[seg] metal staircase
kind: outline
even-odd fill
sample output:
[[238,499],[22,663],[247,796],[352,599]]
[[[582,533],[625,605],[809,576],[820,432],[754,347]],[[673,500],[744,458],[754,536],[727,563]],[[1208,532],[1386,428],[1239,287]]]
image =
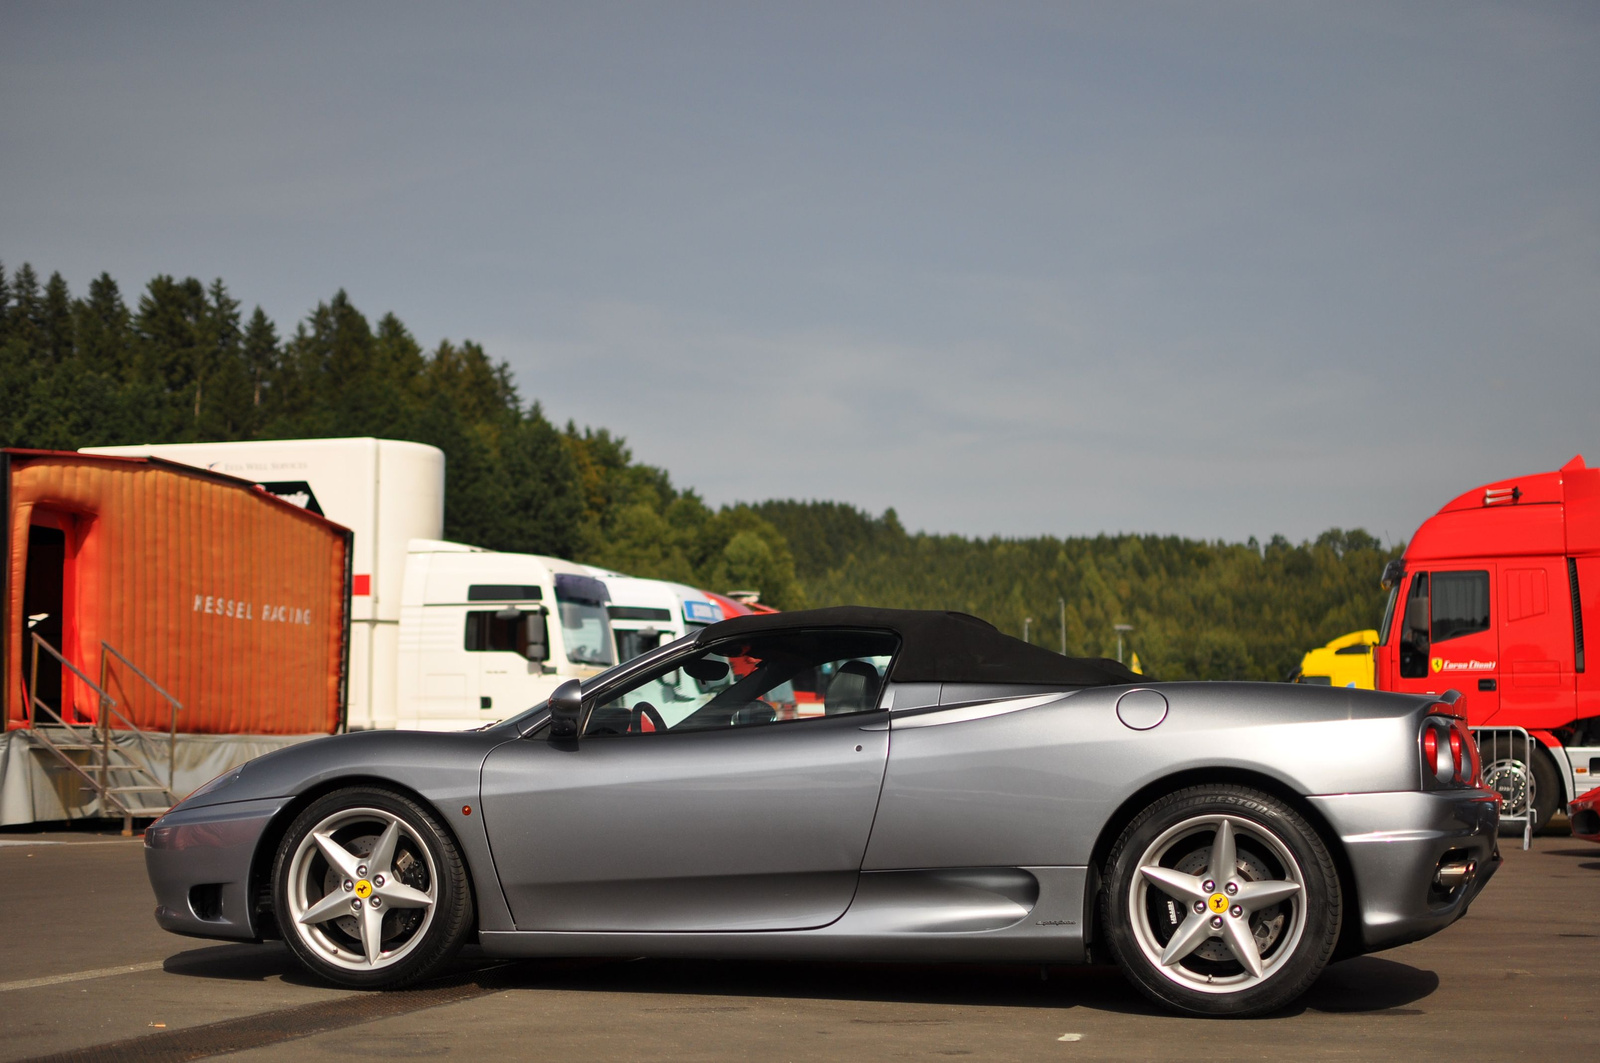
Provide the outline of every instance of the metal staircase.
[[[97,684],[37,633],[31,633],[32,661],[28,691],[31,725],[26,732],[34,745],[50,754],[98,798],[100,815],[123,820],[123,835],[131,835],[134,818],[157,818],[179,799],[173,789],[175,771],[176,719],[183,706],[108,643],[101,642],[101,680]],[[162,782],[153,769],[158,741],[116,709],[116,701],[106,690],[110,657],[114,656],[170,703],[166,783]],[[68,669],[98,698],[99,709],[93,722],[72,722],[37,696],[40,650],[48,653]],[[118,732],[123,741],[112,738]]]

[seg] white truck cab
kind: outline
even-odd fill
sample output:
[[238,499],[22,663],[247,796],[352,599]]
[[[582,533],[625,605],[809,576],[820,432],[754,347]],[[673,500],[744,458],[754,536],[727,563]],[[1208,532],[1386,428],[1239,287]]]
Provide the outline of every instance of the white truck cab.
[[500,552],[439,540],[413,539],[408,546],[399,628],[400,670],[396,725],[401,728],[435,730],[466,729],[506,719],[542,701],[563,681],[591,677],[618,661],[608,609],[609,586],[588,567],[553,557]]
[[680,583],[631,576],[595,566],[585,566],[587,571],[604,582],[610,594],[608,613],[614,636],[617,662],[626,661],[723,619],[722,611],[704,592]]

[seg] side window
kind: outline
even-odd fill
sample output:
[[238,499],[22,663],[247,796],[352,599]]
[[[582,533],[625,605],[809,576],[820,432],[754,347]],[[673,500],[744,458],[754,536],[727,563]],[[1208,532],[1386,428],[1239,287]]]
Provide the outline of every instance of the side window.
[[617,630],[615,634],[619,662],[626,662],[658,648],[663,637],[661,632],[653,627],[635,630]]
[[[607,610],[614,632],[618,663],[626,662],[658,648],[662,643],[665,632],[655,626],[656,622],[670,622],[674,616],[670,610],[658,608],[610,605]],[[617,627],[619,622],[629,626]],[[643,622],[643,626],[635,626],[638,622]]]
[[1431,639],[1435,643],[1490,630],[1489,580],[1488,571],[1433,572],[1432,577]]
[[583,735],[625,735],[736,728],[875,711],[899,639],[892,634],[875,632],[796,632],[721,643],[633,681],[624,689],[607,693],[604,701],[589,707]]
[[1419,572],[1413,576],[1401,619],[1400,664],[1400,677],[1416,679],[1428,677],[1429,638],[1429,573]]
[[543,610],[536,606],[531,612],[510,607],[500,610],[469,611],[466,615],[464,639],[464,649],[475,652],[514,652],[530,660],[544,661],[548,656],[547,622]]

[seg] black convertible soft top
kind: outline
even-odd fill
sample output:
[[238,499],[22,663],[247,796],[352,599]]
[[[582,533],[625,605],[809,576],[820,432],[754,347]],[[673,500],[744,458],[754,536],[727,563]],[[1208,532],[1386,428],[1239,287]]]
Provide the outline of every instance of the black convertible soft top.
[[695,643],[704,646],[731,637],[804,629],[847,628],[893,631],[903,642],[888,679],[898,682],[1005,683],[1075,686],[1100,686],[1138,683],[1142,679],[1121,664],[1105,658],[1070,658],[1006,635],[982,619],[960,612],[839,606],[831,608],[739,616],[702,628]]

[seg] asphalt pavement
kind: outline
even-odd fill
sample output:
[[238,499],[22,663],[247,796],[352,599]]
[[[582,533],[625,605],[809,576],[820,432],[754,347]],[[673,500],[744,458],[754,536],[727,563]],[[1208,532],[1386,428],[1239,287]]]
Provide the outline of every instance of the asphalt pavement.
[[1600,942],[1600,848],[1566,838],[1540,837],[1528,853],[1505,841],[1506,864],[1464,920],[1427,941],[1334,965],[1299,1003],[1278,1015],[1247,1021],[1202,1021],[1157,1011],[1111,968],[594,961],[495,963],[468,951],[450,976],[409,993],[355,993],[328,988],[303,975],[280,944],[228,945],[175,937],[156,928],[139,840],[94,833],[0,834],[0,1063],[46,1056],[113,1063],[198,1059],[228,1053],[242,1063],[432,1057],[468,1060],[834,1060],[971,1056],[987,1060],[1334,1059],[1579,1057],[1592,1054],[1600,991],[1588,970]]

